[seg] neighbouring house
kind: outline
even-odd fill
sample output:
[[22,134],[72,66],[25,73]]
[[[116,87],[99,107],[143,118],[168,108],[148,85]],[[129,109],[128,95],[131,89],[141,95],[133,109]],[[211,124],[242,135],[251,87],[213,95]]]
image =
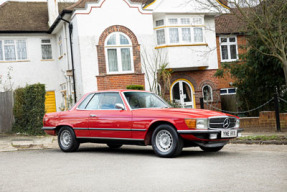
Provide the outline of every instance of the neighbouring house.
[[127,85],[135,84],[144,85],[146,90],[150,89],[147,77],[149,72],[143,64],[144,55],[152,55],[156,49],[166,57],[167,68],[174,72],[171,75],[171,85],[168,91],[170,100],[188,108],[198,108],[200,103],[198,98],[203,97],[205,102],[211,102],[220,107],[220,96],[221,82],[213,76],[218,68],[218,60],[215,27],[215,17],[221,13],[220,9],[228,11],[220,0],[214,0],[217,8],[206,8],[197,0],[186,1],[182,0],[82,0],[75,2],[63,2],[54,0],[42,1],[28,0],[26,1],[6,1],[0,7],[0,91],[39,82],[45,84],[47,92],[46,107],[47,112],[67,109],[75,100],[79,100],[84,93],[96,90],[117,89],[125,89]]
[[[218,58],[218,62],[219,68],[221,68],[221,64],[225,63],[236,62],[236,64],[240,64],[240,60],[239,56],[246,52],[247,41],[246,36],[246,28],[242,20],[240,20],[234,13],[237,11],[234,7],[233,10],[228,13],[223,14],[215,17],[216,29],[217,52]],[[222,110],[233,111],[237,111],[238,106],[237,105],[236,92],[236,88],[233,84],[234,80],[229,74],[224,74],[224,78],[220,78],[218,86],[219,86],[221,98],[222,106]]]

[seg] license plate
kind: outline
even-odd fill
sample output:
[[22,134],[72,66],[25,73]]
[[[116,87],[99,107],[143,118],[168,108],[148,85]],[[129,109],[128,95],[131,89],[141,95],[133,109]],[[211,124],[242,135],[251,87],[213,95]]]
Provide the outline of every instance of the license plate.
[[225,130],[221,131],[221,138],[238,137],[237,136],[237,130]]

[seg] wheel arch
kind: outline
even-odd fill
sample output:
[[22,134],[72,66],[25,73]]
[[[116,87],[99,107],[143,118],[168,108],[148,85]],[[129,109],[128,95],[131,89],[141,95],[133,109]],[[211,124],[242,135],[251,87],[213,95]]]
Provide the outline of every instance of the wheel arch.
[[151,139],[153,131],[157,128],[156,127],[160,126],[158,125],[166,124],[171,125],[177,132],[176,126],[171,122],[164,120],[158,120],[160,121],[156,121],[151,124],[148,129],[147,134],[146,132],[144,143],[145,141],[145,145],[150,145],[151,143]]
[[67,124],[59,124],[61,125],[57,125],[55,129],[56,133],[57,136],[59,132],[62,127],[70,127],[74,132],[75,134],[75,132],[72,126]]

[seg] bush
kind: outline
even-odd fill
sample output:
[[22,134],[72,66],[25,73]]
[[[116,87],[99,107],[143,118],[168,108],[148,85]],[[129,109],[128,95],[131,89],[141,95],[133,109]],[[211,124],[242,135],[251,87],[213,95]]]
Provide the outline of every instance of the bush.
[[41,129],[43,125],[43,117],[45,113],[45,85],[41,84],[34,84],[32,85],[28,85],[24,88],[19,88],[15,90],[14,95],[14,103],[15,101],[13,112],[14,112],[15,122],[13,126],[13,131],[16,132],[24,133],[33,135],[37,135],[45,133],[41,130]]
[[129,89],[134,90],[144,90],[144,86],[142,85],[129,85],[125,88]]

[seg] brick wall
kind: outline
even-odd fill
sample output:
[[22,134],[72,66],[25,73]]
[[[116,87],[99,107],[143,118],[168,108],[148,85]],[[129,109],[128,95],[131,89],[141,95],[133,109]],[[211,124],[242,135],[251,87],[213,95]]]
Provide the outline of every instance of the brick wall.
[[[126,89],[126,86],[132,84],[145,85],[144,80],[144,75],[141,71],[140,47],[138,43],[137,38],[133,32],[129,29],[126,27],[118,25],[113,25],[115,26],[111,26],[104,30],[99,39],[99,44],[97,45],[98,59],[99,72],[99,76],[97,76],[98,90],[113,89]],[[120,74],[114,75],[107,74],[106,63],[105,53],[105,49],[104,44],[106,39],[109,34],[113,33],[114,32],[121,32],[125,34],[131,39],[133,52],[134,73],[132,74]]]
[[[261,131],[276,131],[276,123],[275,112],[273,111],[262,111],[261,113],[260,111],[259,117],[246,117],[240,118],[240,127],[245,129],[244,130],[247,132],[251,132],[256,131],[260,132]],[[287,113],[281,113],[280,116],[280,120],[281,130],[283,130],[287,131]]]
[[[172,75],[171,80],[171,84],[172,84],[179,79],[185,79],[189,81],[193,85],[195,93],[196,108],[200,108],[200,98],[203,97],[202,92],[202,87],[205,85],[210,85],[213,91],[213,99],[214,101],[212,105],[216,106],[217,108],[221,108],[220,94],[218,84],[218,78],[214,77],[214,72],[215,74],[216,70],[194,70],[196,71],[191,71],[173,72]],[[206,105],[205,108],[209,108]]]

